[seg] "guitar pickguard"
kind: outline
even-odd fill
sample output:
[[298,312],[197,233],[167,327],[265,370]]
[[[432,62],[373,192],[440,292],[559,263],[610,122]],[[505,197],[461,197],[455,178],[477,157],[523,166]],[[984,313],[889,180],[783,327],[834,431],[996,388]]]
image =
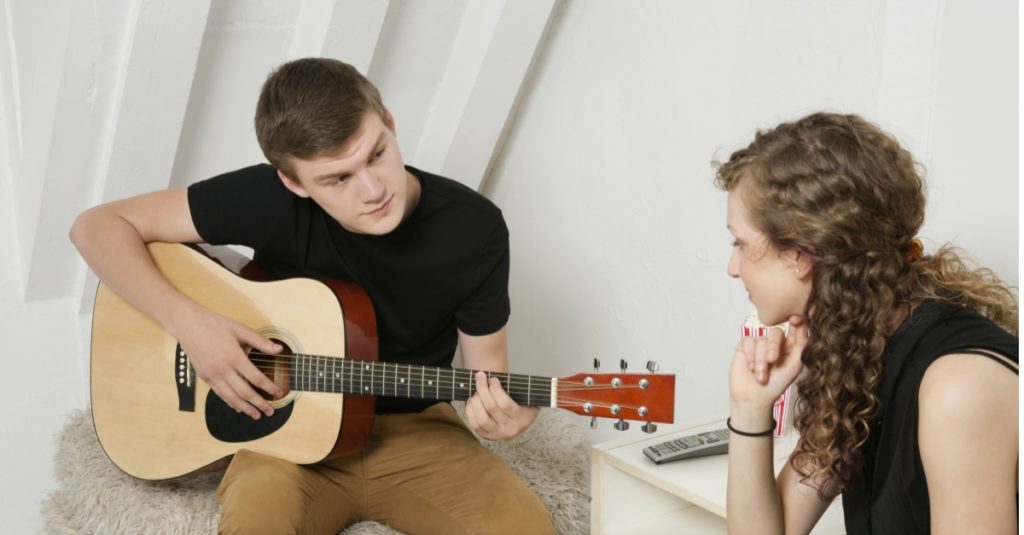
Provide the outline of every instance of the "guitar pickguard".
[[234,443],[251,441],[260,439],[274,433],[286,423],[291,415],[294,404],[290,403],[275,409],[274,414],[268,417],[264,415],[258,420],[254,420],[244,413],[239,413],[228,405],[211,390],[206,399],[205,409],[206,425],[211,436],[223,442]]

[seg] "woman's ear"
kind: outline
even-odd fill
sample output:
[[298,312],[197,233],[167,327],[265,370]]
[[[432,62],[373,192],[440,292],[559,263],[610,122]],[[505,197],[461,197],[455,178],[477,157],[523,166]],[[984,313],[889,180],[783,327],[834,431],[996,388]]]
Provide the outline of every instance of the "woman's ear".
[[794,255],[791,259],[791,265],[798,279],[806,279],[812,272],[814,265],[812,258],[807,254],[801,251],[793,251]]

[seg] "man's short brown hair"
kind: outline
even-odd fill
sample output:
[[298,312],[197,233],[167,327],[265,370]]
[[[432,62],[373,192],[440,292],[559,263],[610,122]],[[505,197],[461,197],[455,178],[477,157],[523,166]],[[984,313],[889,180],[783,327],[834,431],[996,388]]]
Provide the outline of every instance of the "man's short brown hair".
[[386,112],[377,88],[352,66],[337,60],[326,58],[305,58],[288,62],[280,66],[269,75],[262,88],[255,113],[255,125],[258,142],[268,161],[290,178],[296,180],[290,158],[310,158],[342,147],[357,132],[366,113],[374,112],[386,122]]

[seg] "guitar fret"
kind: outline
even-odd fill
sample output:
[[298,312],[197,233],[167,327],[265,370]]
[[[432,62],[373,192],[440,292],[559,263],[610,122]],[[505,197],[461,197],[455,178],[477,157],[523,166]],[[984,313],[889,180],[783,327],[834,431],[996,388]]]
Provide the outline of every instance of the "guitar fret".
[[344,392],[343,382],[342,377],[343,379],[344,359],[337,358],[334,362],[333,379],[335,382],[335,391],[340,393]]
[[471,399],[469,398],[472,397],[472,390],[474,379],[472,372],[468,372],[468,376],[465,378],[465,382],[463,387],[465,390],[465,400]]
[[332,360],[331,378],[332,382],[332,392],[340,393],[344,393],[341,370],[343,370],[344,364],[344,359],[336,358]]
[[351,382],[345,373],[350,373],[351,365],[351,360],[346,358],[340,361],[341,371],[340,375],[341,379],[341,392],[347,393],[351,393]]

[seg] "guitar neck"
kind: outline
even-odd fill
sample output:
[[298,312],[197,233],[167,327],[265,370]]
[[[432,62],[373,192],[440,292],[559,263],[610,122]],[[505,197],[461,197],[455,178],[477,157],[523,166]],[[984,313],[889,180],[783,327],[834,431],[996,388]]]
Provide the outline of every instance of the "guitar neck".
[[[296,391],[325,392],[439,400],[468,400],[476,391],[475,370],[446,368],[375,361],[374,362],[313,355],[293,355],[288,382],[289,388]],[[555,380],[550,377],[491,372],[485,372],[489,378],[497,378],[510,397],[520,405],[537,406],[553,406]]]

